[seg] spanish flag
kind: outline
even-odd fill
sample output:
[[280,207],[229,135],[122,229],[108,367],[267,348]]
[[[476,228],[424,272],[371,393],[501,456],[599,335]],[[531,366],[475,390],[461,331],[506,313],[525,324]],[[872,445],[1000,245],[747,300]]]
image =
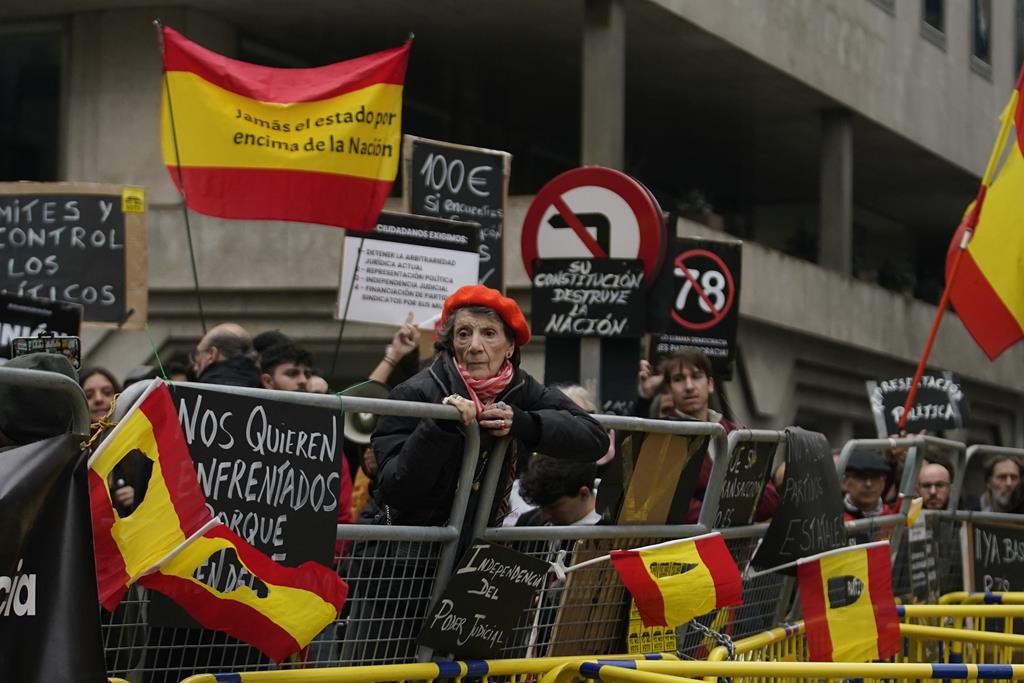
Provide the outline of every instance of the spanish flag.
[[738,570],[720,533],[714,533],[632,550],[611,551],[611,560],[622,580],[632,596],[644,626],[677,626],[718,608],[742,603],[742,581]]
[[337,616],[347,596],[348,586],[335,572],[314,562],[307,562],[295,568],[282,567],[221,524],[208,531],[162,564],[159,570],[140,578],[140,584],[170,597],[205,628],[222,631],[257,648],[276,661],[280,661],[304,647]]
[[372,230],[396,175],[400,156],[402,92],[411,41],[400,47],[317,68],[269,68],[230,59],[192,43],[170,28],[162,27],[164,79],[161,125],[163,160],[188,207],[204,214],[226,218],[282,220],[325,224],[363,232]]
[[808,558],[798,560],[797,571],[800,598],[805,621],[808,652],[811,661],[832,661],[859,662],[888,659],[900,650],[899,624],[891,584],[890,550],[888,540],[830,551]]
[[[89,480],[95,556],[100,603],[110,612],[119,604],[129,585],[189,540],[217,523],[206,506],[169,391],[161,380],[153,380],[138,402],[100,445],[89,461]],[[152,462],[152,469],[145,496],[128,517],[120,517],[114,508],[108,483],[112,470],[127,456],[138,457],[138,453]]]
[[[952,304],[965,327],[991,361],[1024,336],[1024,193],[1024,71],[1023,69],[1002,118],[1003,124],[976,200],[969,208],[950,245],[946,267],[947,286]],[[1000,158],[1006,155],[995,181],[990,182]]]

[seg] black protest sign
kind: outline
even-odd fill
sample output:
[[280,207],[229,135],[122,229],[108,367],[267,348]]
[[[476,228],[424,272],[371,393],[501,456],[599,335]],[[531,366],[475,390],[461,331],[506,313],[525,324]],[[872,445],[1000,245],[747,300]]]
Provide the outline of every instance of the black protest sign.
[[97,683],[107,680],[100,626],[100,616],[92,542],[86,459],[75,436],[67,434],[2,452],[0,459],[0,582],[0,680],[34,683],[75,680]]
[[643,263],[637,259],[536,259],[533,267],[531,327],[534,334],[552,337],[603,337],[607,338],[640,337],[644,331],[644,307],[639,299],[643,281]]
[[737,241],[724,241],[696,238],[677,238],[664,279],[668,278],[671,295],[666,327],[662,330],[653,330],[666,333],[654,340],[655,357],[664,357],[683,347],[694,347],[704,352],[711,359],[717,379],[729,379],[736,352],[736,340],[739,317],[742,243]]
[[37,337],[42,334],[53,334],[64,337],[75,337],[79,335],[82,317],[82,305],[60,301],[50,301],[6,294],[0,294],[0,357],[12,358],[10,346],[13,339],[21,337]]
[[726,475],[719,499],[719,507],[714,525],[715,529],[747,525],[751,523],[767,483],[777,444],[761,442],[737,442],[731,453]]
[[173,399],[207,504],[224,523],[258,549],[285,566],[295,566],[309,560],[331,567],[336,529],[342,459],[342,415],[337,411],[174,385]]
[[822,434],[789,427],[786,431],[785,471],[776,511],[751,562],[756,570],[766,570],[846,545],[847,540],[843,519],[842,494],[828,442]]
[[142,189],[117,186],[64,183],[0,183],[0,291],[28,297],[82,304],[85,322],[109,326],[124,325],[141,329],[146,319],[147,286],[144,207],[137,199]]
[[[915,400],[907,419],[905,430],[909,433],[917,433],[923,430],[935,431],[963,428],[968,414],[968,405],[957,375],[949,371],[925,373],[921,378]],[[874,381],[867,381],[866,386],[879,437],[884,438],[899,432],[899,422],[902,417],[907,397],[913,384],[913,377],[906,376]]]
[[504,292],[503,248],[504,221],[507,210],[507,192],[512,156],[506,152],[454,144],[405,135],[403,148],[406,210],[411,213],[479,224],[481,237],[479,248],[479,282]]
[[981,592],[1003,592],[1024,590],[1024,528],[1017,526],[1003,526],[972,521],[967,523],[965,537],[971,572],[971,580],[970,590]]
[[544,586],[549,563],[476,538],[464,555],[439,600],[425,620],[418,642],[437,651],[454,655],[459,658],[494,658],[499,656],[504,648],[510,646],[513,631],[520,621],[524,607],[531,605],[538,589]]

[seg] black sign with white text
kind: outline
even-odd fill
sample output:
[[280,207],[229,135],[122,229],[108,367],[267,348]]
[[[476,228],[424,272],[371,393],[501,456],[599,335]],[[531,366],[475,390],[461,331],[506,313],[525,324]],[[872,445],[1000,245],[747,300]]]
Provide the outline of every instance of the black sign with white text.
[[[906,433],[918,433],[923,430],[934,431],[963,428],[968,414],[968,406],[957,375],[949,371],[927,373],[922,376],[916,396],[905,426]],[[913,382],[912,376],[865,382],[879,437],[884,438],[899,433],[899,423],[904,411],[904,406]]]
[[1024,590],[1024,529],[1018,526],[1000,526],[975,522],[966,524],[970,555],[973,583],[968,589],[979,592],[1007,592]]
[[479,265],[479,283],[504,292],[503,251],[504,221],[506,212],[507,186],[512,155],[505,152],[452,144],[405,135],[405,143],[411,167],[407,169],[406,182],[410,213],[480,224]]
[[640,337],[644,331],[644,306],[639,299],[644,280],[642,262],[637,259],[608,258],[604,259],[539,259],[534,262],[532,296],[532,330],[534,334],[555,337]]
[[476,538],[459,562],[440,599],[426,619],[419,638],[419,644],[428,646],[439,652],[448,653],[460,658],[482,659],[499,657],[505,647],[511,645],[512,632],[518,624],[525,607],[532,604],[537,591],[542,588],[550,565],[546,562]]
[[761,442],[739,442],[733,449],[719,501],[719,506],[714,529],[747,525],[751,523],[767,483],[777,444]]
[[19,337],[37,337],[43,334],[53,333],[60,337],[75,337],[79,335],[82,317],[82,305],[16,296],[9,294],[0,294],[0,357],[11,358],[11,341]]

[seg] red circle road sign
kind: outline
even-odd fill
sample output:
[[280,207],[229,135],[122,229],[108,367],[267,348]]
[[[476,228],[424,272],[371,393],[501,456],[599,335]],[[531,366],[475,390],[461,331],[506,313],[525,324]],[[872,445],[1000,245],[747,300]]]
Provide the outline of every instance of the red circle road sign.
[[[711,316],[707,321],[694,322],[683,318],[680,311],[689,300],[689,295],[678,297],[670,313],[675,322],[685,328],[695,330],[704,330],[712,327],[722,321],[732,308],[735,294],[735,286],[733,276],[730,269],[718,255],[705,249],[692,249],[678,255],[673,262],[674,274],[685,277],[684,291],[689,284],[689,290],[693,292],[698,307],[702,301]],[[712,268],[702,268],[693,270],[687,265],[687,260],[705,259],[710,261],[712,266],[717,266],[717,271]],[[712,290],[713,283],[708,282],[708,275],[720,272],[723,282]],[[717,305],[712,301],[708,291],[722,302]]]
[[643,262],[645,281],[652,281],[664,252],[664,225],[660,209],[648,190],[633,178],[616,170],[597,166],[587,166],[564,172],[547,183],[536,195],[525,216],[522,233],[521,248],[525,270],[532,279],[533,261],[538,258],[637,258]]

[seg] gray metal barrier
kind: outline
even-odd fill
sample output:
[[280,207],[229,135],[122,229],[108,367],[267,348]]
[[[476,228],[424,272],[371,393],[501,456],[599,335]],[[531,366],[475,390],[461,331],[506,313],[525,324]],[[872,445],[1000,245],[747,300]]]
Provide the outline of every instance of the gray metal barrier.
[[0,365],[0,384],[50,391],[69,404],[72,415],[71,431],[77,436],[88,437],[90,432],[90,414],[85,395],[78,383],[68,377],[55,372],[6,367]]

